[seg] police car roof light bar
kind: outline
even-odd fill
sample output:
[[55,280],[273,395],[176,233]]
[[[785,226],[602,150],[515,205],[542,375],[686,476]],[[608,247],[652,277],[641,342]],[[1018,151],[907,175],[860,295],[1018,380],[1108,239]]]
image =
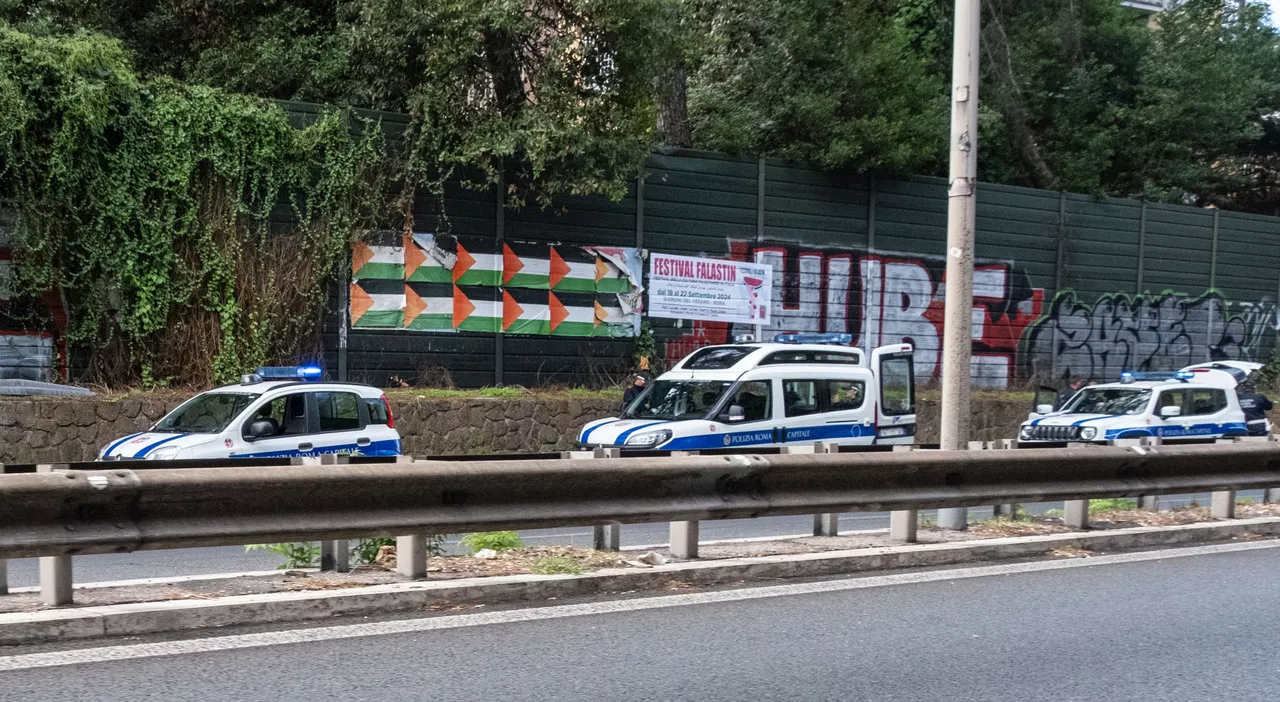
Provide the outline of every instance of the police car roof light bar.
[[1138,372],[1126,371],[1121,373],[1120,378],[1120,382],[1125,383],[1131,383],[1137,380],[1152,381],[1171,380],[1175,379],[1185,382],[1195,378],[1195,373],[1191,371],[1184,371]]
[[853,343],[853,335],[846,333],[827,333],[823,334],[801,333],[783,333],[775,335],[774,342],[788,344],[825,344],[849,346]]
[[292,366],[260,367],[255,374],[263,380],[301,380],[311,382],[319,381],[323,375],[323,369],[318,366],[309,365],[305,366]]

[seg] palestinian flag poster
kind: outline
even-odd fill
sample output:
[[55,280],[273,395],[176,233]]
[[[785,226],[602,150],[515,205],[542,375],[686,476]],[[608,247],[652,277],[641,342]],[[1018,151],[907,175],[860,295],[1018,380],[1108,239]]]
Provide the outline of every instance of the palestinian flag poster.
[[628,337],[637,334],[642,310],[641,257],[639,249],[620,247],[592,247],[512,241],[496,246],[491,239],[420,233],[407,236],[379,231],[352,246],[351,323],[354,328],[377,328],[427,332],[475,332],[590,337]]

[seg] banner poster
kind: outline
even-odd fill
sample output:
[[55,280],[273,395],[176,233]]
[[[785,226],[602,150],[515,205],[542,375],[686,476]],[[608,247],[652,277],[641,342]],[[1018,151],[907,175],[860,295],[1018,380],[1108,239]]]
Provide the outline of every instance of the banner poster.
[[759,325],[769,325],[769,302],[772,298],[772,266],[763,264],[652,253],[650,257],[648,314],[652,317],[684,319]]
[[420,332],[475,332],[584,337],[632,337],[639,333],[642,313],[641,252],[635,248],[510,241],[498,244],[489,239],[417,232],[408,237],[392,231],[369,234],[353,245],[349,318],[354,329],[395,329]]

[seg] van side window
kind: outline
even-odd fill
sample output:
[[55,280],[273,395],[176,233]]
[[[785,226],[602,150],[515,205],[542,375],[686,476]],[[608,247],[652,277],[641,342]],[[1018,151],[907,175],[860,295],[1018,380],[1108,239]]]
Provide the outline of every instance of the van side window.
[[1198,415],[1213,414],[1227,407],[1226,395],[1224,390],[1207,388],[1202,389],[1198,388],[1190,391],[1189,406],[1186,414],[1191,415]]
[[309,430],[306,412],[306,395],[302,392],[274,398],[257,409],[244,427],[247,436],[248,426],[257,420],[269,420],[273,422],[276,428],[274,436],[287,436],[307,434]]
[[742,384],[735,393],[730,404],[741,406],[744,411],[744,421],[759,421],[768,419],[772,417],[770,381],[750,381]]
[[1184,398],[1185,392],[1182,390],[1167,390],[1160,393],[1155,409],[1157,413],[1165,407],[1172,406],[1182,408],[1184,404]]
[[863,405],[865,398],[865,385],[864,381],[846,380],[831,380],[827,382],[830,401],[830,411],[837,411],[858,409]]
[[339,392],[314,392],[317,403],[320,432],[362,429],[359,414],[359,397],[353,393]]
[[820,412],[819,382],[811,380],[785,380],[783,384],[785,416],[790,417],[802,416]]

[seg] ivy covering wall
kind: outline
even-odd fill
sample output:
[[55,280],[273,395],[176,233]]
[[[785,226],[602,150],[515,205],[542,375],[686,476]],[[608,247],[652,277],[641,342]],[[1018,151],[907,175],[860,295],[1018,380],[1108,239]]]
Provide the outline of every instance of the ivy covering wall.
[[305,352],[326,298],[325,284],[346,257],[353,233],[380,221],[386,201],[380,167],[386,152],[378,125],[334,109],[302,127],[292,125],[283,109],[269,101],[167,80],[140,81],[119,42],[99,35],[38,36],[0,25],[0,194],[18,214],[11,237],[10,323],[34,329],[49,325],[47,304],[22,304],[58,292],[67,316],[65,339],[69,347],[88,350],[88,379],[113,384],[208,383],[231,378],[246,368]]

